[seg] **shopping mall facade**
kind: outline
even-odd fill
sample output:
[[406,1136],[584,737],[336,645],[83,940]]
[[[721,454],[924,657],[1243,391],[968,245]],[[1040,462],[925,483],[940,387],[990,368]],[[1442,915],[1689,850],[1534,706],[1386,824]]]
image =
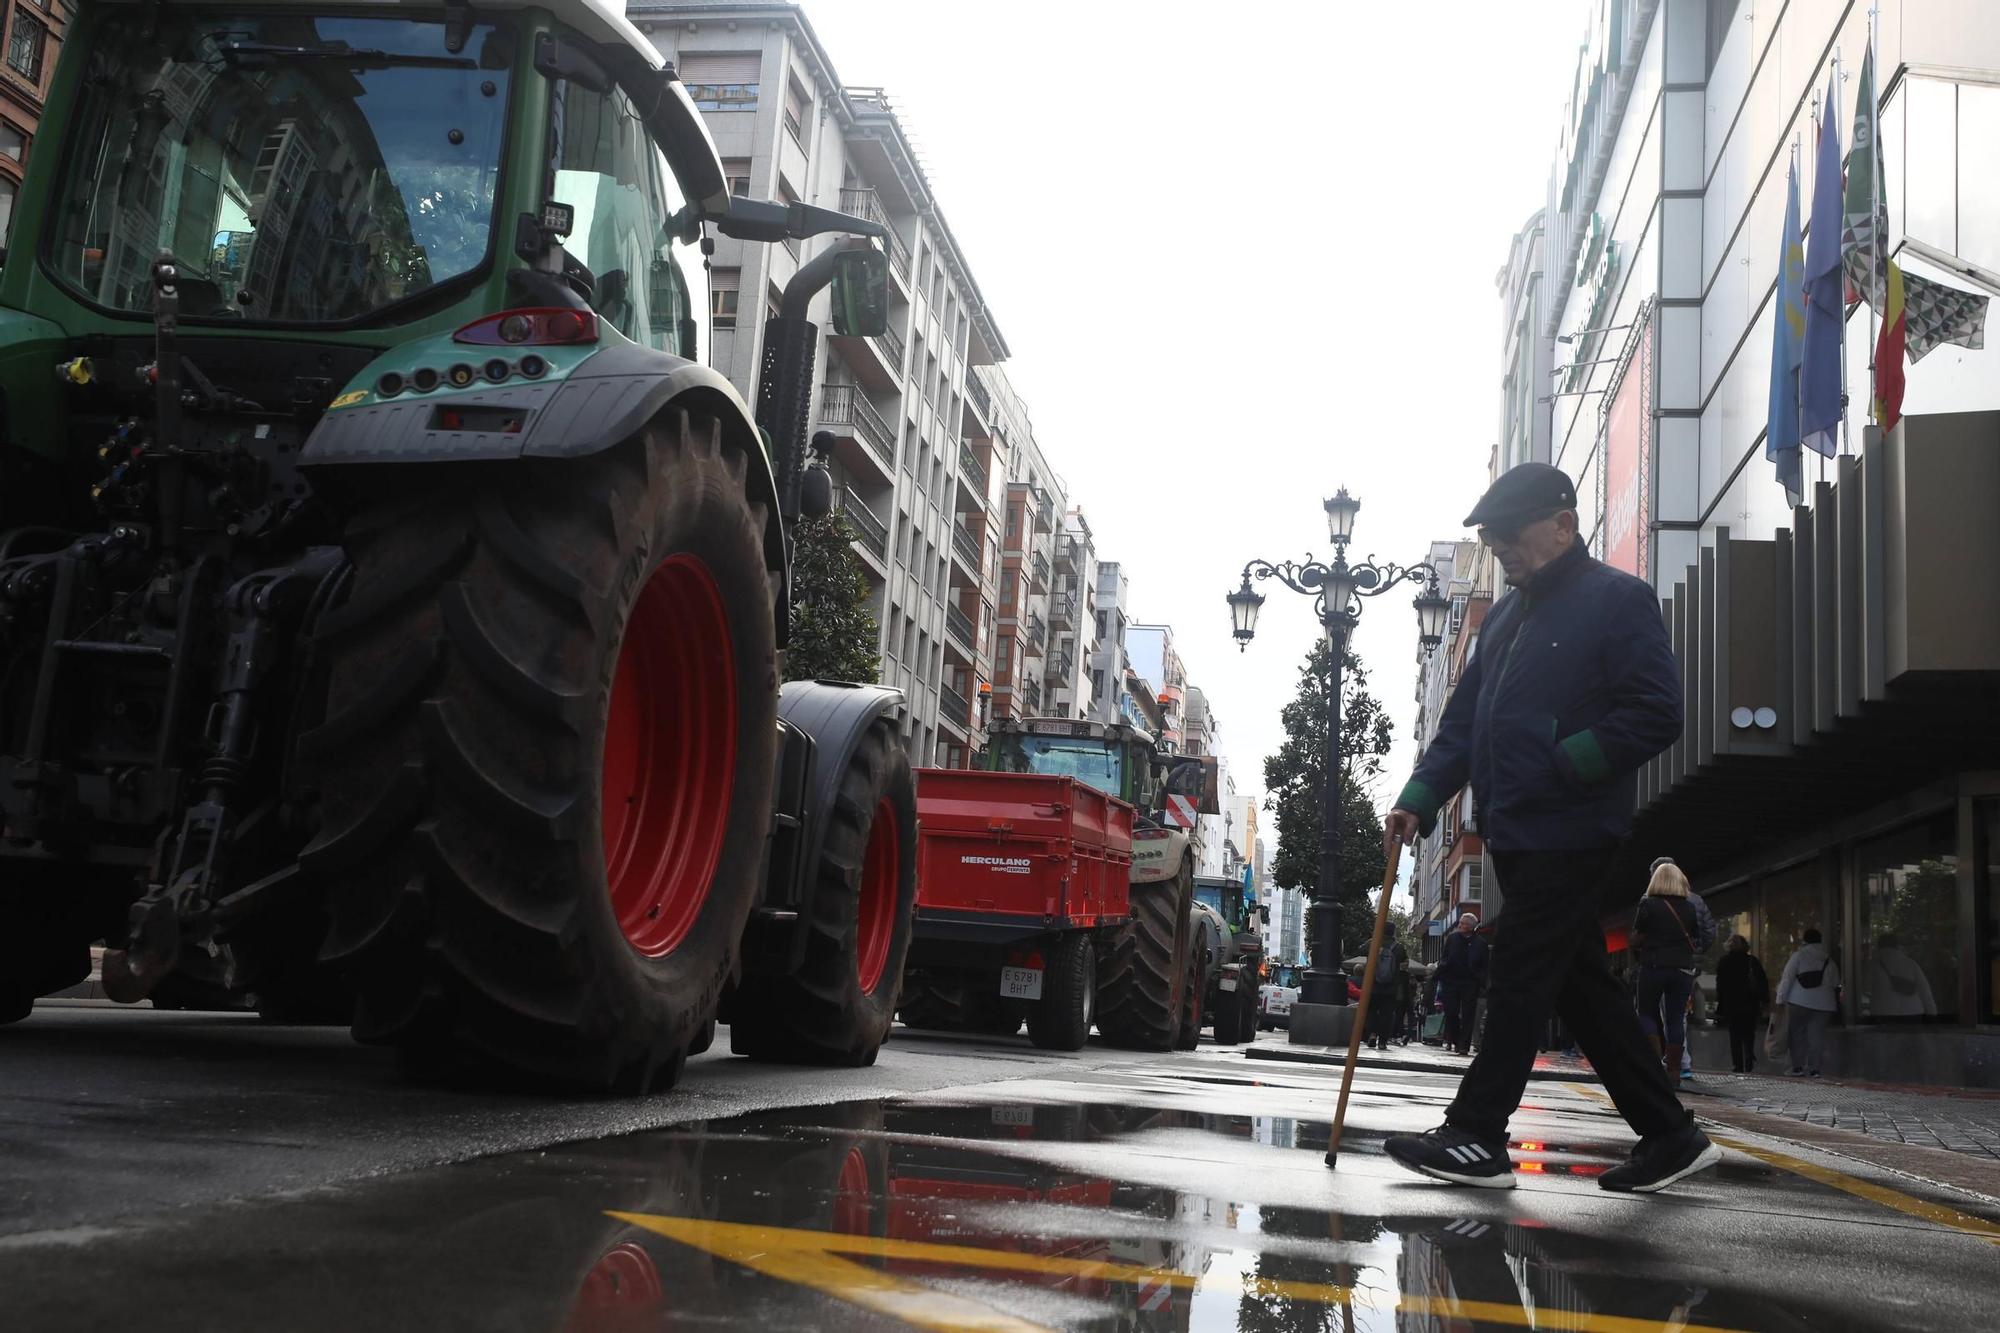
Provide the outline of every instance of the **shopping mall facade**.
[[[1805,503],[1792,508],[1763,451],[1787,170],[1801,141],[1801,198],[1811,201],[1814,111],[1838,62],[1838,120],[1846,143],[1871,19],[1867,0],[1599,0],[1584,47],[1545,206],[1516,241],[1501,285],[1508,323],[1499,466],[1545,458],[1576,477],[1594,552],[1656,586],[1686,679],[1684,736],[1641,775],[1637,830],[1607,904],[1608,922],[1630,908],[1653,856],[1676,856],[1731,932],[1746,935],[1774,980],[1806,928],[1824,931],[1845,977],[1829,1073],[2000,1087],[2000,507],[2000,329],[1989,348],[1941,347],[1908,369],[1903,422],[1883,437],[1867,421],[1872,312],[1859,306],[1847,325],[1848,426],[1836,458],[1807,457]],[[1875,39],[1891,250],[1904,269],[1971,292],[2000,293],[2000,24],[1980,0],[1878,0]]]

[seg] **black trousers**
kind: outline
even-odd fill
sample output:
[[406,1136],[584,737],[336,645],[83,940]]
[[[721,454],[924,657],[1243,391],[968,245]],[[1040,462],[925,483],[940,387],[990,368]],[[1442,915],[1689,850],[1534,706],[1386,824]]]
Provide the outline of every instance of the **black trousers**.
[[1491,939],[1484,1040],[1445,1117],[1451,1124],[1490,1141],[1504,1138],[1509,1117],[1518,1108],[1533,1066],[1539,1037],[1552,1011],[1564,1021],[1626,1122],[1643,1137],[1675,1132],[1691,1121],[1644,1035],[1629,999],[1610,972],[1598,911],[1600,876],[1612,849],[1590,851],[1493,852],[1493,863],[1505,899]]
[[1758,1027],[1758,1014],[1752,1010],[1747,1012],[1731,1012],[1726,1019],[1730,1036],[1732,1067],[1749,1072],[1754,1066],[1757,1047]]
[[1465,1053],[1470,1049],[1480,989],[1475,981],[1442,983],[1439,989],[1444,1018],[1442,1033],[1444,1045]]

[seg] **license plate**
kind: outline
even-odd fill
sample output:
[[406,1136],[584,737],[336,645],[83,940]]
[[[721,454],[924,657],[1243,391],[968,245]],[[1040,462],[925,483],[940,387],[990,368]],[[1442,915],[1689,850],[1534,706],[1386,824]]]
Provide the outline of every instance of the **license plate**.
[[1032,1126],[1034,1122],[1033,1108],[1026,1106],[996,1106],[991,1109],[991,1123],[1004,1126]]
[[1000,993],[1003,997],[1013,999],[1038,1000],[1042,994],[1043,971],[1039,969],[1012,967],[1003,967],[1001,976]]
[[1236,991],[1238,984],[1237,979],[1224,977],[1218,980],[1218,984],[1221,990],[1226,991]]

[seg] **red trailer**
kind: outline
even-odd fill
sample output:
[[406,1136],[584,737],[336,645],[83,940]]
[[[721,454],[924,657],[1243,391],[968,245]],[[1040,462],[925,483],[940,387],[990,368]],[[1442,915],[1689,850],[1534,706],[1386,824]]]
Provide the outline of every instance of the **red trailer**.
[[1072,777],[934,769],[918,773],[919,855],[917,921],[905,976],[901,1015],[911,1025],[1013,1034],[1025,1019],[1037,1046],[1075,1051],[1086,1042],[1094,1015],[1098,948],[1128,922],[1134,808]]

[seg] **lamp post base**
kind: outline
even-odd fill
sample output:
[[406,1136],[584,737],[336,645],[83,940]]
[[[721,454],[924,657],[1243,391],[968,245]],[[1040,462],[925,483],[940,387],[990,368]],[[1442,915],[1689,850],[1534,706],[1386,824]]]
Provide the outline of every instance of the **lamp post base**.
[[1341,1006],[1349,1005],[1348,976],[1340,970],[1324,971],[1312,966],[1307,970],[1302,980],[1299,1002],[1316,1005]]
[[1352,1005],[1332,1005],[1297,1002],[1290,1009],[1288,1039],[1291,1044],[1331,1047],[1346,1047],[1352,1038],[1357,1007]]

